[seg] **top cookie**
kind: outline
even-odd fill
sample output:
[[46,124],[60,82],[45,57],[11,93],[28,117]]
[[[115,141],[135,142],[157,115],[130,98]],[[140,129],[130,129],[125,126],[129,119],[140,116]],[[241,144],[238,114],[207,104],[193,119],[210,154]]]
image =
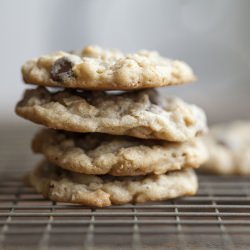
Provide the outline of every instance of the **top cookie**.
[[88,46],[79,53],[69,53],[61,51],[48,55],[43,56],[27,61],[22,68],[22,73],[24,82],[46,86],[74,88],[93,90],[128,90],[148,88],[173,85],[194,81],[195,77],[191,68],[185,63],[181,61],[167,59],[160,56],[157,52],[144,50],[133,54],[124,54],[117,50],[106,50],[96,46]]
[[206,145],[209,153],[209,159],[206,164],[202,168],[203,170],[223,175],[237,174],[240,175],[250,175],[250,121],[239,121],[231,123],[213,126],[210,130],[210,133],[203,139]]

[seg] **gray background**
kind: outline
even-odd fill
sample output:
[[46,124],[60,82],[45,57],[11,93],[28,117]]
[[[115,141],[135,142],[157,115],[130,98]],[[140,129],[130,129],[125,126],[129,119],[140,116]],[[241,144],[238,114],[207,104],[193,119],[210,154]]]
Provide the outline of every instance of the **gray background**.
[[166,95],[178,95],[188,101],[202,106],[207,112],[210,122],[225,121],[235,119],[250,118],[249,106],[250,81],[250,0],[174,0],[170,1],[162,0],[90,0],[86,1],[74,0],[70,1],[62,0],[15,0],[0,0],[0,56],[1,81],[2,87],[0,93],[0,115],[2,122],[22,122],[14,114],[15,103],[20,99],[22,92],[27,85],[22,84],[20,72],[20,67],[27,59],[60,49],[67,50],[74,48],[81,48],[88,44],[96,44],[106,47],[117,47],[127,52],[131,52],[141,49],[155,49],[167,57],[185,60],[192,66],[199,79],[196,84],[160,89]]

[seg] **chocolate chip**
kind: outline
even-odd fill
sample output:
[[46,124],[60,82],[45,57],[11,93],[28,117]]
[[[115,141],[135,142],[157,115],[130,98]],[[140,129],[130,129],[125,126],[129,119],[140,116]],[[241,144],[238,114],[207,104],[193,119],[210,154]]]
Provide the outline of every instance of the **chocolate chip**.
[[74,77],[74,73],[72,69],[73,65],[73,63],[66,57],[62,57],[58,59],[57,59],[53,65],[50,74],[51,72],[51,77],[54,81],[63,82],[67,81],[70,78]]
[[164,108],[165,104],[164,102],[164,98],[161,97],[157,92],[153,91],[151,92],[149,92],[148,96],[151,103],[151,104],[156,105],[159,107]]
[[230,148],[230,145],[225,141],[221,139],[217,139],[217,143],[222,146],[226,148]]
[[153,104],[158,105],[159,103],[159,98],[157,94],[158,93],[151,92],[153,93],[149,93],[149,96],[148,94],[150,102]]
[[149,106],[144,110],[157,114],[161,114],[163,110],[162,109],[160,106],[154,104],[150,104],[150,106]]

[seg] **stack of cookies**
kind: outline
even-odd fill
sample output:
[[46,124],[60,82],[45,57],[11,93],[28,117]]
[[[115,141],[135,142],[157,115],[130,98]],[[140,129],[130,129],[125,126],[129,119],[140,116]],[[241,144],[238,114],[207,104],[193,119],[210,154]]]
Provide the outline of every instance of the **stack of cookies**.
[[107,50],[94,46],[89,46],[78,52],[67,53],[59,52],[31,60],[25,63],[22,69],[23,78],[26,83],[41,85],[34,89],[26,90],[23,99],[16,105],[16,113],[24,118],[47,127],[35,135],[32,144],[33,152],[43,154],[46,159],[27,175],[27,180],[37,191],[53,201],[69,202],[101,207],[136,202],[156,201],[170,199],[182,196],[195,194],[198,188],[197,178],[192,168],[197,168],[207,159],[207,153],[199,136],[207,130],[205,113],[196,106],[188,104],[180,99],[163,97],[153,88],[157,87],[175,85],[196,80],[192,70],[186,63],[163,58],[156,52],[142,51],[132,54],[125,55],[117,50]]

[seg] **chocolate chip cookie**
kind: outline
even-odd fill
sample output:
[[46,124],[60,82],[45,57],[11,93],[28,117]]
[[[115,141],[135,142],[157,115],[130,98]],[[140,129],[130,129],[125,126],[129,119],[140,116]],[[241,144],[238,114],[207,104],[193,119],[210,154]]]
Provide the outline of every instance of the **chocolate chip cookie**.
[[204,141],[209,153],[209,159],[206,164],[202,166],[201,170],[219,174],[224,175],[238,174],[239,175],[250,175],[250,121],[238,121],[232,123],[216,125],[211,127],[210,132],[204,139]]
[[206,118],[204,112],[196,106],[188,104],[178,98],[167,98],[159,96],[155,90],[145,90],[121,93],[73,91],[67,90],[52,92],[43,87],[39,87],[36,89],[26,91],[22,100],[17,104],[16,109],[17,114],[36,123],[52,128],[75,132],[97,132],[118,135],[129,135],[135,137],[149,139],[159,139],[171,141],[186,141],[206,132]]
[[124,54],[117,50],[108,50],[95,46],[88,46],[78,53],[73,52],[69,53],[60,51],[53,54],[43,56],[27,61],[22,68],[22,73],[24,81],[28,83],[46,86],[84,89],[93,90],[131,90],[164,86],[173,85],[194,81],[195,77],[191,67],[181,61],[164,58],[160,56],[157,52],[144,50],[133,54]]
[[131,176],[151,174],[163,174],[169,171],[178,170],[185,168],[196,168],[206,161],[207,157],[207,152],[200,137],[187,142],[180,143],[168,142],[161,140],[147,140],[123,136],[118,136],[95,133],[87,133],[83,134],[77,133],[71,133],[63,131],[57,131],[50,129],[44,129],[37,133],[33,140],[32,146],[33,152],[43,154],[48,160],[54,164],[70,171],[88,174],[101,175],[108,174],[116,176]]
[[51,201],[77,203],[89,206],[102,207],[118,204],[134,203],[138,203],[150,201],[158,201],[176,198],[176,197],[193,195],[197,192],[198,186],[196,175],[192,169],[183,170],[161,175],[153,175],[130,177],[115,177],[107,175],[102,176],[88,175],[70,172],[57,167],[44,161],[37,167],[29,173],[26,179],[34,188],[46,198],[49,198]]

